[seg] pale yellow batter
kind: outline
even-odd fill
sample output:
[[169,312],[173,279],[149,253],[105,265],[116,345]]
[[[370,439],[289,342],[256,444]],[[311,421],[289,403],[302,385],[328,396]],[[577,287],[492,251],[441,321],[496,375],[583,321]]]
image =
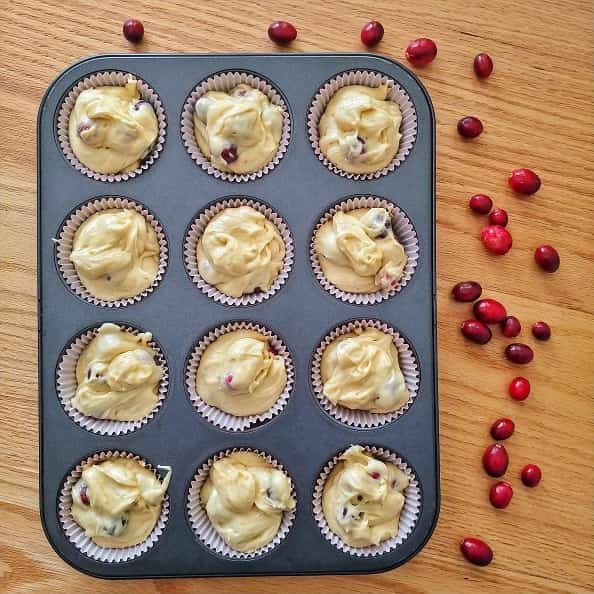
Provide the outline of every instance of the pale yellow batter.
[[211,522],[219,534],[230,547],[241,552],[251,552],[271,542],[278,531],[284,512],[295,508],[295,502],[291,495],[291,485],[287,476],[280,470],[274,468],[260,455],[249,452],[235,452],[213,464],[208,477],[201,491],[201,499]]
[[210,158],[212,165],[220,170],[240,174],[258,171],[272,160],[278,148],[282,131],[283,119],[282,110],[279,106],[271,104],[264,93],[245,84],[240,84],[229,92],[209,91],[196,102],[194,117],[194,126],[196,140],[203,154]]
[[333,403],[350,409],[363,410],[375,413],[385,413],[397,410],[407,402],[409,394],[398,360],[398,353],[391,336],[374,328],[362,329],[358,328],[352,333],[348,333],[340,336],[327,346],[322,356],[321,367],[321,374],[323,385],[323,394]]
[[150,223],[137,211],[125,208],[104,210],[93,214],[81,224],[74,235],[72,251],[69,258],[73,263],[83,285],[95,297],[109,301],[130,297],[139,294],[152,284],[157,274],[159,266],[159,245],[156,233]]
[[397,534],[400,514],[405,502],[403,493],[409,483],[408,477],[393,464],[376,459],[359,445],[354,445],[341,455],[340,460],[333,468],[325,484],[322,499],[323,512],[331,530],[351,547],[364,547],[378,544]]
[[155,477],[154,473],[141,465],[138,461],[124,458],[116,458],[85,466],[81,477],[72,488],[72,516],[76,522],[97,545],[109,548],[124,548],[138,544],[145,540],[154,528],[161,512],[161,504],[169,484],[171,473],[171,467],[159,467],[168,471],[162,483]]
[[357,85],[342,87],[334,94],[328,103],[319,123],[319,146],[325,156],[339,168],[352,173],[369,173],[381,170],[390,163],[398,151],[401,135],[399,131],[402,118],[399,105],[387,99],[390,90],[386,84],[376,88]]
[[158,136],[158,121],[152,106],[148,103],[141,100],[136,81],[130,78],[125,86],[103,86],[82,91],[77,98],[69,118],[69,137],[71,148],[78,160],[92,170],[101,173],[110,174],[131,171],[137,168],[153,146]]
[[228,208],[215,215],[206,227],[197,245],[197,259],[199,273],[205,281],[216,286],[222,293],[236,298],[256,291],[266,291],[271,287],[282,267],[285,253],[284,243],[275,225],[263,215],[250,206],[241,206],[236,208]]
[[132,334],[121,329],[113,323],[104,323],[100,328],[98,333],[82,352],[76,365],[77,391],[71,402],[73,407],[85,415],[101,419],[124,421],[140,420],[152,411],[157,402],[158,387],[163,373],[163,369],[154,362],[155,352],[148,344],[152,338],[151,333]]
[[235,416],[245,416],[259,414],[269,409],[276,401],[284,390],[287,380],[284,358],[271,352],[268,338],[255,331],[249,330],[237,330],[223,335],[207,347],[201,358],[196,377],[196,391],[205,402]]
[[397,240],[393,231],[390,215],[385,208],[363,208],[345,212],[339,211],[330,220],[323,224],[316,234],[315,247],[322,270],[328,281],[340,289],[348,292],[367,293],[393,289],[401,278],[407,261],[407,257],[403,247]]

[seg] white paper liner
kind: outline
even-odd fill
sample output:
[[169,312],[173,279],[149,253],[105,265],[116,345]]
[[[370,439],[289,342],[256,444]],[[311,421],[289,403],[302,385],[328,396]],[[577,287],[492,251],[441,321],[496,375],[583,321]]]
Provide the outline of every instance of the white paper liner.
[[[158,95],[147,83],[137,76],[131,73],[116,71],[105,71],[92,74],[79,81],[69,92],[64,99],[59,111],[57,121],[57,131],[58,141],[67,160],[81,173],[92,179],[105,182],[120,182],[136,177],[152,165],[163,149],[166,133],[166,115],[161,101]],[[143,159],[139,167],[132,171],[113,174],[107,174],[94,171],[78,160],[70,145],[69,134],[69,122],[70,114],[80,93],[84,90],[104,86],[124,86],[130,78],[136,80],[139,93],[141,99],[150,103],[154,110],[158,121],[158,135],[154,146],[147,156]]]
[[316,522],[323,536],[332,544],[344,553],[359,557],[367,557],[381,555],[393,550],[403,543],[413,531],[420,514],[422,502],[422,495],[419,483],[414,472],[399,456],[384,448],[372,446],[363,446],[364,450],[383,461],[393,463],[406,474],[410,482],[404,492],[405,502],[400,514],[398,531],[395,536],[382,542],[378,545],[363,547],[352,547],[346,543],[330,529],[323,512],[322,505],[322,497],[325,483],[333,468],[337,463],[342,452],[333,457],[324,467],[316,481],[313,497],[313,511]]
[[[391,297],[402,290],[411,279],[416,269],[419,258],[419,243],[415,229],[405,213],[397,206],[388,200],[373,196],[357,196],[345,200],[334,206],[323,215],[315,227],[310,244],[310,258],[313,272],[323,288],[333,296],[346,302],[362,305],[368,305],[378,303]],[[385,208],[390,214],[395,238],[403,247],[407,257],[407,261],[401,277],[395,287],[370,293],[356,293],[348,292],[338,288],[327,279],[322,269],[315,246],[316,235],[322,225],[329,221],[339,211],[348,212],[362,208]]]
[[[292,391],[295,375],[293,362],[289,351],[282,341],[273,332],[261,325],[251,322],[234,322],[217,327],[204,336],[193,349],[187,363],[185,379],[186,387],[190,400],[201,416],[217,427],[230,431],[242,431],[265,422],[282,412],[287,403]],[[250,330],[255,331],[267,337],[271,345],[279,355],[283,357],[286,372],[287,380],[284,390],[274,404],[266,411],[259,414],[240,417],[228,413],[216,407],[207,404],[196,392],[196,373],[202,356],[208,346],[225,334],[237,330]]]
[[[197,85],[188,97],[183,107],[181,119],[181,132],[183,142],[191,158],[206,172],[218,179],[231,182],[243,182],[252,181],[259,178],[273,170],[286,153],[291,133],[291,123],[289,111],[280,93],[268,82],[251,73],[233,71],[216,74],[207,78]],[[259,170],[255,172],[240,174],[222,171],[213,166],[209,158],[202,153],[196,141],[194,129],[194,117],[195,105],[199,98],[209,91],[229,92],[239,84],[245,84],[264,93],[272,104],[280,106],[283,112],[283,126],[278,148],[272,160]]]
[[281,470],[288,478],[291,484],[291,496],[297,501],[294,483],[284,467],[275,459],[265,452],[256,449],[239,447],[225,450],[213,456],[200,466],[193,478],[188,492],[187,507],[190,526],[202,543],[211,550],[221,555],[234,559],[253,559],[267,553],[276,547],[287,535],[293,524],[296,512],[296,507],[292,510],[283,512],[283,517],[277,533],[271,542],[251,552],[241,552],[232,548],[224,541],[210,521],[201,501],[200,494],[201,489],[208,477],[212,465],[217,461],[235,452],[250,452],[260,455],[275,468]]
[[[56,371],[56,387],[58,398],[66,413],[81,427],[93,433],[104,435],[123,435],[135,431],[149,422],[161,408],[168,391],[168,365],[163,353],[157,343],[152,339],[148,344],[154,350],[156,363],[162,367],[163,373],[159,386],[155,407],[148,415],[139,420],[131,421],[123,421],[99,419],[85,415],[72,406],[72,399],[75,395],[78,385],[76,377],[76,366],[81,353],[97,334],[101,324],[76,337],[64,351],[59,361]],[[122,330],[136,335],[144,331],[127,325],[117,324]]]
[[[337,420],[350,426],[360,428],[379,427],[393,421],[403,415],[411,406],[418,393],[420,374],[418,365],[414,351],[398,331],[387,324],[378,320],[364,320],[351,321],[336,328],[326,335],[315,351],[312,363],[311,377],[314,394],[325,411]],[[397,348],[399,365],[404,377],[409,393],[409,397],[402,407],[395,411],[387,413],[373,413],[368,411],[351,409],[332,403],[323,393],[323,384],[321,374],[321,363],[323,354],[328,345],[341,335],[353,332],[358,328],[374,328],[391,336],[394,344]]]
[[[162,279],[168,263],[168,245],[162,226],[154,215],[144,206],[130,199],[119,196],[106,196],[86,203],[77,208],[75,212],[69,216],[62,226],[58,238],[54,240],[56,245],[56,259],[57,265],[68,287],[78,296],[88,302],[101,307],[113,307],[118,308],[138,302],[154,291]],[[83,284],[70,257],[76,232],[84,221],[97,212],[110,209],[122,209],[124,208],[134,210],[141,214],[151,225],[156,234],[160,249],[158,270],[154,280],[144,291],[134,296],[115,300],[106,300],[93,296]]]
[[80,462],[72,471],[66,479],[60,492],[58,504],[58,513],[62,527],[68,539],[81,553],[95,560],[110,563],[124,562],[138,557],[153,547],[163,531],[169,515],[169,495],[165,494],[162,503],[161,513],[153,530],[144,541],[136,545],[124,548],[107,548],[97,545],[90,537],[86,536],[84,530],[76,522],[72,516],[71,510],[72,504],[72,488],[80,478],[84,467],[88,465],[114,458],[125,458],[137,460],[160,478],[157,470],[140,457],[134,454],[122,451],[103,451],[95,454]]
[[[308,111],[307,122],[309,139],[316,155],[323,164],[331,171],[343,177],[353,180],[369,180],[378,178],[391,172],[403,162],[410,152],[415,142],[417,131],[417,118],[414,106],[406,91],[392,79],[378,72],[357,70],[341,73],[324,84],[317,92]],[[389,84],[388,99],[398,104],[402,115],[402,119],[400,127],[401,138],[398,150],[393,160],[383,169],[369,173],[352,173],[339,168],[326,158],[319,145],[319,121],[325,110],[326,106],[336,91],[345,86],[360,85],[376,88],[384,84]]]
[[[184,260],[187,271],[191,279],[198,288],[209,297],[222,304],[236,306],[252,305],[268,299],[277,292],[286,281],[291,270],[294,258],[294,244],[289,228],[283,219],[270,207],[256,200],[242,197],[232,197],[220,201],[202,211],[194,220],[189,228],[184,241]],[[256,292],[236,297],[232,297],[219,291],[217,287],[206,282],[201,276],[198,270],[197,253],[197,244],[206,227],[215,215],[227,208],[235,208],[241,206],[250,206],[262,214],[275,225],[285,245],[285,253],[283,261],[283,265],[271,287],[267,291]]]

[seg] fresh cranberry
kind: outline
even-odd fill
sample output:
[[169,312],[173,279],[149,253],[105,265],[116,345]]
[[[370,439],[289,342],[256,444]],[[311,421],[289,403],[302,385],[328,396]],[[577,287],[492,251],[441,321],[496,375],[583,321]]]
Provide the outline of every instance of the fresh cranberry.
[[552,273],[558,269],[560,265],[560,258],[558,253],[555,248],[549,245],[542,245],[536,248],[534,255],[535,260],[540,267],[547,272]]
[[409,43],[405,51],[406,57],[411,64],[416,67],[426,66],[434,60],[437,54],[437,46],[431,39],[425,38],[419,38]]
[[529,487],[534,487],[538,485],[542,477],[542,473],[540,469],[537,465],[533,464],[528,464],[522,469],[521,473],[521,477],[523,484]]
[[479,214],[488,214],[492,207],[493,203],[492,199],[488,196],[483,194],[476,194],[471,197],[469,201],[469,207],[475,212]]
[[512,237],[508,230],[498,225],[489,225],[482,230],[481,235],[481,241],[486,248],[493,253],[499,255],[503,255],[511,249],[512,245]]
[[375,471],[375,472],[370,473],[370,476],[374,479],[376,480],[380,478],[380,473]]
[[458,121],[457,127],[458,133],[462,136],[466,138],[474,138],[480,135],[483,131],[483,126],[481,120],[473,116],[465,116]]
[[508,392],[511,398],[518,401],[523,401],[529,396],[531,387],[529,382],[525,377],[518,376],[513,379],[510,383],[508,388]]
[[490,56],[486,53],[481,53],[475,56],[473,65],[476,75],[480,78],[486,78],[490,76],[493,70],[493,62]]
[[133,43],[139,43],[143,39],[144,31],[144,27],[141,21],[134,19],[129,19],[124,22],[123,27],[123,34],[127,40]]
[[271,40],[279,44],[287,44],[295,40],[297,36],[297,30],[291,23],[283,21],[275,21],[268,27],[268,35]]
[[233,144],[226,148],[221,151],[221,158],[228,164],[233,162],[237,160],[238,157],[237,146]]
[[525,364],[530,363],[533,359],[534,355],[532,349],[528,345],[520,343],[512,343],[506,347],[505,351],[505,355],[507,359],[514,363],[521,364]]
[[82,483],[79,489],[79,494],[81,502],[85,505],[90,505],[90,500],[88,494],[88,486],[86,483]]
[[508,466],[508,455],[505,448],[502,444],[496,443],[486,447],[482,460],[484,469],[491,476],[496,477],[500,477],[504,475]]
[[492,334],[490,328],[482,322],[472,319],[464,321],[461,325],[461,333],[467,338],[479,344],[485,344],[490,341]]
[[499,302],[493,299],[481,299],[474,304],[473,311],[476,318],[484,323],[489,324],[501,323],[506,317],[506,311],[504,306]]
[[460,549],[465,558],[472,563],[479,566],[486,566],[490,564],[493,558],[493,553],[488,544],[481,540],[476,538],[465,538],[460,545]]
[[519,335],[521,331],[521,326],[520,322],[517,317],[513,316],[507,316],[501,323],[503,333],[505,337],[511,338],[515,337]]
[[492,424],[490,432],[493,439],[500,441],[509,438],[514,432],[515,428],[515,424],[511,419],[507,418],[500,418]]
[[513,490],[510,484],[504,481],[500,481],[494,484],[493,484],[490,490],[489,497],[490,502],[495,508],[502,509],[508,507],[513,495]]
[[367,46],[373,46],[379,43],[382,39],[384,35],[384,29],[381,23],[377,21],[370,21],[364,25],[361,31],[361,41]]
[[499,208],[497,208],[490,213],[489,220],[492,225],[498,225],[504,227],[508,224],[508,216],[506,210]]
[[541,181],[538,175],[532,170],[525,168],[520,168],[512,171],[508,179],[508,183],[512,190],[521,194],[530,195],[538,191],[541,185]]
[[465,281],[457,283],[453,288],[452,293],[453,297],[458,301],[465,302],[471,302],[479,298],[482,292],[482,288],[479,283],[472,281]]
[[532,326],[532,333],[535,338],[542,341],[548,341],[551,335],[551,331],[550,327],[546,322],[542,321],[537,321]]

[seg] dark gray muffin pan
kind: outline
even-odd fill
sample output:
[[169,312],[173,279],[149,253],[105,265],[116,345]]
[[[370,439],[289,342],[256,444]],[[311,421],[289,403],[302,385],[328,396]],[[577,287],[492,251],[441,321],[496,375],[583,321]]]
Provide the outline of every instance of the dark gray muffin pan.
[[[414,75],[398,63],[371,53],[240,55],[107,55],[88,58],[70,67],[51,84],[41,103],[38,120],[38,231],[40,510],[46,537],[59,555],[77,570],[99,577],[114,578],[372,573],[397,567],[419,552],[432,534],[439,511],[439,464],[436,375],[435,274],[435,122],[429,95]],[[109,321],[149,330],[163,350],[169,366],[169,391],[162,407],[152,420],[136,431],[120,436],[102,436],[83,429],[66,414],[56,394],[56,367],[64,348],[85,329]],[[99,451],[132,451],[152,464],[171,465],[170,515],[163,534],[152,548],[134,560],[118,563],[98,562],[84,555],[65,536],[58,515],[58,497],[65,478],[80,461]],[[153,293],[136,304],[118,308],[97,307],[81,299],[68,288],[57,268],[54,241],[69,213],[79,205],[106,195],[124,196],[147,206],[160,220],[169,241],[169,263],[163,279]],[[227,70],[252,72],[268,80],[281,92],[290,111],[292,130],[288,151],[276,168],[256,181],[236,183],[217,180],[194,163],[183,145],[180,130],[181,109],[193,87],[210,75]],[[144,79],[161,97],[168,121],[164,149],[154,164],[138,177],[122,182],[97,182],[80,173],[67,161],[57,141],[56,120],[63,98],[79,80],[97,71],[122,70]],[[294,481],[297,497],[296,518],[288,535],[274,550],[254,559],[230,560],[207,549],[192,531],[187,516],[187,490],[197,468],[215,453],[236,446],[262,450],[279,460]],[[295,260],[286,283],[271,298],[253,306],[237,307],[221,305],[202,293],[189,279],[183,263],[183,243],[188,225],[206,205],[229,196],[248,196],[269,204],[289,225],[295,244]],[[417,140],[405,161],[391,173],[370,181],[351,181],[329,171],[317,158],[308,139],[306,122],[309,106],[318,89],[331,77],[353,69],[384,72],[406,90],[415,106],[418,124]],[[412,534],[399,546],[382,556],[358,557],[340,551],[323,537],[313,517],[312,496],[315,481],[326,462],[353,443],[375,445],[399,454],[417,474],[422,494],[421,513]],[[320,216],[334,203],[353,195],[372,195],[388,199],[403,209],[417,231],[420,249],[419,263],[411,280],[398,294],[376,305],[352,305],[334,298],[321,287],[310,268],[309,249],[312,231]],[[257,321],[278,335],[291,352],[295,366],[295,384],[287,406],[279,415],[258,427],[238,433],[219,429],[202,418],[190,402],[184,384],[186,358],[196,341],[214,327],[235,320]],[[376,429],[354,429],[336,421],[322,409],[312,392],[310,377],[311,354],[328,331],[350,319],[380,319],[399,330],[415,350],[420,370],[419,394],[408,411],[394,421]]]

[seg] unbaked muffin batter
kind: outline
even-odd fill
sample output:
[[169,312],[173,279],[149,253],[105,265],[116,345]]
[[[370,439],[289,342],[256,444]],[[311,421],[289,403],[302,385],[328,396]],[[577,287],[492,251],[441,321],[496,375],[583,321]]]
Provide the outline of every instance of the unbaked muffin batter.
[[291,485],[287,476],[280,470],[274,468],[260,455],[250,452],[234,452],[213,464],[208,477],[201,491],[201,500],[211,522],[219,534],[230,547],[241,552],[249,552],[264,546],[274,539],[282,520],[283,512],[291,510],[295,507],[295,502],[291,495]]
[[354,547],[364,547],[379,544],[397,534],[400,514],[405,502],[403,493],[410,483],[407,475],[391,463],[376,459],[359,445],[354,445],[341,455],[340,460],[334,467],[328,477],[323,490],[322,503],[323,513],[331,530],[347,544]]

